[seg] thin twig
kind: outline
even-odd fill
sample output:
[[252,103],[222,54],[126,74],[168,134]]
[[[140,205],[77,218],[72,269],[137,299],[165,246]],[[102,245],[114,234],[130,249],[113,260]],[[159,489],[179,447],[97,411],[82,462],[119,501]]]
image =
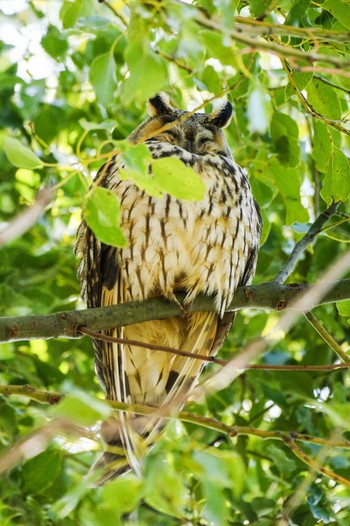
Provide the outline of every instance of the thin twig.
[[281,61],[283,68],[287,75],[290,83],[293,89],[297,95],[300,101],[308,113],[313,117],[320,120],[324,123],[331,126],[339,131],[348,135],[350,135],[350,130],[349,130],[340,124],[336,120],[329,119],[317,112],[313,107],[308,101],[299,89],[291,72],[291,68],[290,67],[285,60],[282,59]]
[[101,0],[99,0],[100,2],[101,4],[102,3],[118,18],[122,23],[125,27],[128,27],[128,23],[124,17],[111,5],[108,1],[104,0],[101,2]]
[[331,335],[323,326],[317,319],[312,312],[303,313],[307,319],[316,331],[338,356],[342,360],[350,365],[350,357],[341,347],[334,339]]
[[91,330],[86,327],[79,327],[79,332],[86,335],[98,340],[120,344],[124,345],[128,345],[135,346],[148,349],[191,358],[207,362],[215,363],[221,365],[226,365],[227,361],[223,360],[210,356],[200,354],[196,354],[186,351],[170,347],[134,340],[122,338],[113,337],[96,332]]
[[[170,347],[148,343],[137,340],[113,337],[93,331],[85,327],[80,327],[79,332],[92,338],[97,340],[131,346],[135,346],[151,350],[164,352],[172,354],[191,358],[197,360],[199,360],[224,366],[231,362],[229,360],[225,360],[206,355],[198,354]],[[345,369],[350,367],[350,363],[339,363],[341,364],[325,365],[280,365],[258,364],[247,364],[246,369],[270,371],[313,371],[326,372],[335,371],[341,369]],[[347,361],[350,362],[350,358],[342,351],[343,354],[347,357]],[[343,356],[340,357],[344,360]]]
[[296,445],[294,440],[290,439],[284,439],[285,443],[290,449],[301,461],[307,465],[313,470],[320,473],[337,482],[346,486],[350,487],[350,481],[341,476],[337,474],[331,470],[322,466],[316,461],[308,456],[305,452]]
[[23,385],[0,385],[0,394],[6,397],[11,395],[15,395],[24,396],[32,399],[38,402],[48,404],[55,405],[62,399],[62,395],[60,393],[41,390],[35,388],[28,384]]
[[286,36],[290,37],[291,36],[302,38],[314,41],[319,40],[327,42],[331,41],[346,42],[350,40],[350,32],[343,31],[327,30],[314,27],[298,27],[285,24],[276,24],[266,21],[262,22],[248,17],[236,16],[234,19],[236,28],[239,28],[242,23],[242,30],[244,27],[244,32],[268,37],[272,35]]
[[303,237],[294,247],[284,266],[272,281],[274,283],[283,283],[293,271],[302,254],[304,253],[309,244],[311,244],[315,238],[321,231],[324,224],[337,212],[340,202],[334,203],[320,214]]
[[[294,57],[309,62],[322,62],[331,64],[340,70],[345,69],[350,66],[350,59],[342,59],[331,55],[319,54],[310,50],[306,52],[286,45],[269,42],[256,37],[256,35],[251,37],[247,35],[245,28],[239,28],[229,31],[229,35],[233,41],[237,41],[246,44],[252,48],[258,50],[265,50],[282,58],[287,58]],[[194,20],[201,26],[221,32],[222,28],[220,23],[216,23],[199,15]]]

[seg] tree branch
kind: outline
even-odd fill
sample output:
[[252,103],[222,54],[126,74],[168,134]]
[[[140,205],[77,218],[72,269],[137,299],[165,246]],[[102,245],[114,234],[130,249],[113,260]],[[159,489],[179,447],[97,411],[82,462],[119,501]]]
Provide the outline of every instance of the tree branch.
[[34,202],[18,214],[0,233],[0,245],[5,244],[19,237],[29,230],[36,222],[52,198],[52,188],[45,188],[39,191]]
[[312,243],[314,239],[322,230],[323,225],[337,212],[340,202],[334,203],[319,215],[303,238],[295,245],[283,268],[279,271],[277,275],[272,281],[272,283],[284,283],[285,281],[293,271],[297,263],[301,256],[305,251],[308,245]]
[[[184,317],[184,313],[178,305],[161,297],[149,299],[143,302],[133,302],[107,307],[60,312],[44,316],[31,315],[19,317],[0,317],[0,342],[19,341],[34,339],[44,339],[64,337],[73,338],[81,337],[79,327],[85,327],[97,331],[120,327],[157,319],[165,319],[171,317]],[[283,285],[279,283],[270,282],[254,286],[244,287],[239,287],[232,302],[227,309],[229,311],[247,308],[283,310],[287,308],[293,308],[293,303],[299,295],[311,289],[312,285],[302,284],[295,284]],[[324,284],[331,289],[319,302],[307,306],[309,310],[318,305],[350,299],[350,278],[334,282],[328,282]],[[213,299],[207,296],[199,295],[194,301],[191,307],[191,312],[207,311],[215,311]],[[178,293],[177,298],[180,304],[184,301],[185,293]]]
[[[307,52],[281,43],[274,43],[269,41],[263,40],[256,35],[249,36],[245,26],[244,25],[236,27],[228,32],[233,41],[237,41],[249,45],[252,49],[261,50],[265,50],[280,57],[290,58],[293,57],[311,63],[318,61],[331,64],[340,70],[343,69],[347,69],[350,65],[350,59],[344,59],[331,55],[319,54],[311,50]],[[199,15],[196,19],[198,25],[217,31],[222,31],[221,24],[205,18]]]

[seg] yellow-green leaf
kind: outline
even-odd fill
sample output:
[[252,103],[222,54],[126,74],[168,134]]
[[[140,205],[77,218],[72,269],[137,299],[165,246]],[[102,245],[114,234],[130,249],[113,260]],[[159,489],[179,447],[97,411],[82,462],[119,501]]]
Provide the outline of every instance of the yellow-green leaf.
[[35,155],[30,149],[22,144],[18,139],[7,137],[5,137],[3,143],[4,150],[7,157],[10,163],[19,168],[33,169],[42,167],[43,163],[40,158]]
[[117,247],[123,247],[127,245],[127,241],[119,225],[119,212],[120,206],[116,195],[108,189],[96,186],[88,197],[85,207],[84,214],[87,223],[97,238],[105,244]]
[[206,187],[200,177],[192,168],[186,167],[184,163],[178,158],[167,158],[156,159],[152,163],[152,171],[158,188],[163,192],[171,195],[179,199],[186,200],[201,200],[204,196]]
[[93,61],[90,68],[89,78],[96,94],[97,100],[105,106],[109,105],[113,101],[113,97],[116,86],[116,64],[113,55],[110,52],[97,56]]

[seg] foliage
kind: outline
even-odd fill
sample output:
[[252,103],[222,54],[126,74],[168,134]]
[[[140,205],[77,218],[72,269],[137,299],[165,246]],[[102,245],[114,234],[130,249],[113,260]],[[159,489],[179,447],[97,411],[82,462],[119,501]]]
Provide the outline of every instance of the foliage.
[[[2,31],[0,70],[1,132],[0,214],[3,226],[32,203],[41,186],[53,185],[55,197],[37,223],[24,235],[1,248],[0,285],[2,315],[44,314],[81,307],[73,247],[82,206],[98,236],[116,245],[124,243],[117,225],[118,203],[107,192],[88,190],[92,177],[114,148],[124,152],[126,175],[151,192],[170,192],[185,198],[198,199],[202,191],[194,179],[186,188],[170,176],[177,168],[157,162],[158,187],[144,176],[145,148],[129,147],[121,141],[145,118],[146,99],[164,89],[179,108],[202,106],[209,112],[214,99],[227,95],[236,110],[226,135],[236,160],[248,170],[254,194],[262,209],[264,233],[255,283],[270,281],[283,266],[288,254],[320,212],[334,200],[342,201],[339,211],[303,256],[291,278],[293,282],[315,282],[336,258],[346,251],[349,241],[349,89],[350,85],[349,4],[343,0],[324,0],[314,4],[308,0],[200,0],[189,4],[178,0],[112,1],[100,3],[95,0],[1,0],[0,9]],[[25,397],[10,397],[0,400],[1,444],[6,459],[8,448],[38,428],[43,434],[23,443],[18,461],[1,479],[1,524],[65,525],[146,524],[169,526],[178,524],[227,525],[308,525],[333,523],[348,526],[350,485],[315,472],[297,456],[287,441],[264,440],[255,435],[233,437],[214,429],[178,421],[171,422],[162,439],[147,456],[142,480],[130,474],[101,488],[91,488],[84,478],[101,445],[85,427],[82,437],[59,426],[50,440],[47,424],[63,421],[88,427],[106,416],[106,405],[95,401],[103,396],[94,376],[91,342],[87,339],[12,342],[1,346],[0,383],[26,384],[71,395],[55,412]],[[346,370],[332,372],[247,370],[225,389],[186,407],[195,415],[214,418],[229,426],[249,426],[260,430],[297,432],[323,438],[347,437],[350,430],[349,416],[350,376]],[[334,363],[338,358],[304,318],[260,358],[261,365],[321,365]],[[267,331],[279,316],[274,312],[248,310],[239,315],[220,356],[227,359],[242,350],[251,339]],[[298,443],[308,457],[350,481],[350,451],[310,443]],[[348,350],[350,310],[346,303],[319,307],[314,313],[343,349]],[[208,377],[218,365],[208,365],[203,376]]]

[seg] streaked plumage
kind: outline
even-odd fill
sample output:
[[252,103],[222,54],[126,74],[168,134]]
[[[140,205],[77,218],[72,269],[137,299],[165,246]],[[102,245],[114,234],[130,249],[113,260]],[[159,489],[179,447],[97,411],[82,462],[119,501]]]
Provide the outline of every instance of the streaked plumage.
[[[232,108],[229,102],[211,115],[196,113],[157,136],[156,131],[163,125],[185,117],[187,112],[173,109],[164,97],[159,95],[150,101],[151,117],[137,128],[129,137],[130,142],[141,142],[145,138],[153,157],[175,157],[194,168],[206,185],[206,194],[202,201],[182,201],[165,194],[159,199],[149,196],[129,181],[119,180],[118,171],[121,167],[121,159],[117,156],[97,174],[97,184],[114,191],[121,201],[121,225],[129,244],[127,248],[118,249],[99,243],[83,220],[79,228],[76,251],[81,260],[79,271],[83,294],[89,307],[103,306],[162,295],[172,299],[175,291],[182,290],[187,293],[185,302],[189,304],[199,292],[215,297],[216,313],[189,313],[184,317],[143,323],[111,331],[115,336],[163,345],[196,353],[215,355],[221,347],[234,318],[234,313],[225,313],[225,309],[232,299],[238,285],[250,283],[254,274],[261,230],[261,218],[245,173],[234,161],[227,145],[222,129],[230,120]],[[178,409],[185,401],[203,366],[203,362],[147,349],[94,341],[97,374],[109,399],[158,407],[173,402]],[[119,433],[106,431],[105,438],[109,444],[123,444],[130,464],[137,473],[145,448],[156,437],[159,418],[141,419],[141,425],[132,416],[120,413]],[[116,460],[105,476],[104,481],[118,474],[118,457],[105,453],[98,466]]]

